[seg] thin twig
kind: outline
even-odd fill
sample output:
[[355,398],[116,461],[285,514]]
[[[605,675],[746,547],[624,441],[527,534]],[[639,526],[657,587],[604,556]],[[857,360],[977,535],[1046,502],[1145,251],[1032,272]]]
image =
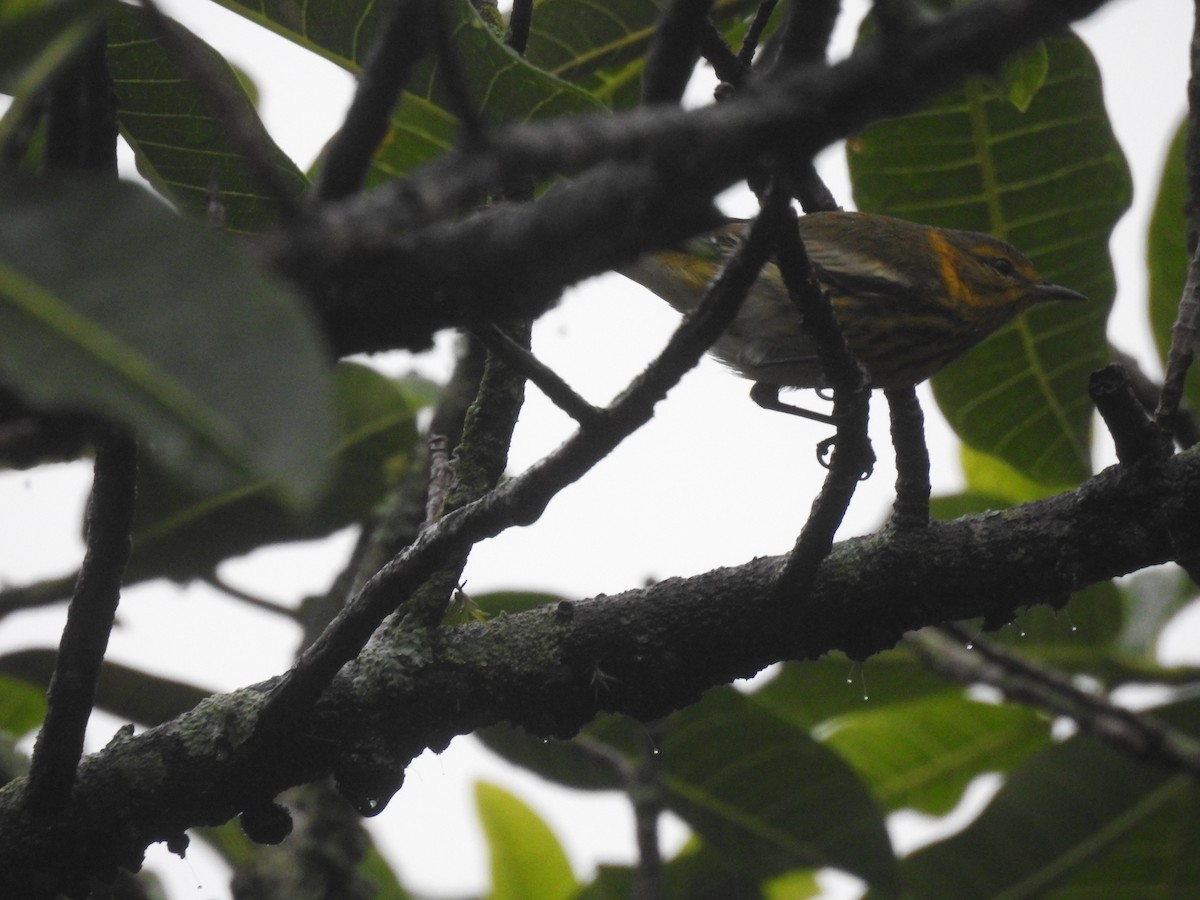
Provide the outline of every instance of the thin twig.
[[313,191],[314,197],[319,201],[335,200],[356,193],[364,183],[374,153],[390,128],[392,113],[415,65],[433,48],[435,42],[432,4],[426,0],[391,0],[386,9],[384,23],[364,62],[355,94],[341,126],[331,140]]
[[638,861],[633,885],[630,892],[630,900],[666,900],[667,896],[663,861],[659,838],[659,824],[664,806],[663,764],[658,745],[662,737],[662,722],[646,723],[642,734],[640,759],[627,786],[627,791],[633,806],[636,826],[635,830],[638,850]]
[[300,614],[297,609],[269,600],[241,589],[224,580],[215,570],[202,577],[203,582],[215,589],[255,608],[296,621],[300,620]]
[[1193,358],[1193,351],[1200,333],[1200,244],[1193,253],[1184,290],[1180,300],[1176,320],[1171,329],[1171,344],[1168,353],[1162,393],[1155,414],[1155,421],[1168,428],[1179,408],[1187,373]]
[[1151,420],[1137,397],[1125,369],[1116,363],[1091,373],[1088,384],[1088,392],[1113,438],[1118,460],[1127,468],[1146,458],[1163,458],[1171,452],[1170,434]]
[[466,148],[479,149],[486,145],[486,124],[480,113],[478,102],[471,94],[461,57],[451,40],[452,35],[448,18],[451,5],[437,0],[426,0],[433,25],[434,48],[438,62],[437,78],[439,91],[444,92],[449,110],[458,118],[460,129],[458,139]]
[[523,56],[526,51],[530,34],[533,14],[533,0],[513,0],[509,21],[509,28],[505,39],[507,44],[518,54]]
[[1080,690],[1066,677],[1043,666],[1035,665],[1011,653],[961,625],[943,626],[944,636],[930,630],[922,631],[910,639],[911,643],[934,669],[964,684],[983,683],[996,687],[1010,698],[1072,719],[1083,729],[1136,758],[1152,760],[1196,775],[1200,774],[1200,741],[1162,723],[1150,716],[1117,706],[1106,695]]
[[761,0],[754,19],[748,29],[738,54],[739,61],[746,67],[750,67],[753,61],[762,35],[777,4],[777,0]]
[[86,513],[86,551],[68,613],[49,690],[47,714],[35,745],[24,800],[33,815],[52,819],[69,804],[77,766],[82,754],[85,730],[91,712],[100,671],[120,595],[120,580],[130,553],[137,470],[137,447],[131,439],[114,431],[98,442],[94,467],[94,482]]
[[1194,253],[1200,245],[1200,8],[1196,9],[1190,51],[1190,70],[1187,92],[1188,99],[1187,136],[1185,151],[1185,161],[1187,188],[1187,195],[1184,202],[1184,212],[1186,220],[1187,249],[1189,253]]
[[581,397],[566,381],[527,350],[514,342],[502,329],[494,325],[488,325],[477,329],[474,333],[490,352],[499,356],[536,385],[552,402],[585,428],[599,426],[602,420],[601,411]]
[[644,72],[642,101],[643,105],[678,104],[691,77],[703,34],[706,30],[707,16],[713,0],[669,0],[661,14],[647,58]]
[[792,300],[797,306],[815,342],[827,377],[834,388],[834,418],[838,425],[828,475],[792,550],[779,572],[773,591],[779,611],[789,617],[797,615],[808,602],[818,567],[831,550],[835,533],[845,515],[850,500],[863,475],[870,472],[874,459],[867,433],[869,394],[863,372],[851,354],[832,312],[832,308],[813,272],[793,217],[787,237],[778,243],[776,257],[782,277]]
[[720,82],[716,95],[718,100],[727,99],[727,86],[740,87],[749,71],[732,51],[722,35],[707,18],[699,36],[699,50],[702,57],[709,63]]
[[[446,516],[483,497],[497,485],[506,467],[513,434],[525,397],[525,378],[519,371],[510,367],[499,357],[489,354],[486,359],[476,398],[468,408],[459,442],[451,462],[453,479],[439,510],[439,516]],[[406,616],[395,623],[397,629],[406,631],[414,627],[434,627],[443,620],[449,603],[462,586],[462,576],[469,549],[469,545],[447,555],[439,568],[406,601]],[[528,347],[531,326],[517,326],[511,332]]]
[[428,528],[441,517],[447,496],[454,482],[454,471],[451,462],[448,439],[445,435],[431,434],[427,441],[429,452],[429,478],[425,520],[421,530]]
[[[1162,384],[1145,373],[1137,359],[1110,343],[1109,350],[1111,358],[1124,369],[1134,393],[1142,407],[1149,413],[1154,411],[1160,399],[1162,388]],[[1180,406],[1175,415],[1169,423],[1173,436],[1179,447],[1186,449],[1200,443],[1200,424],[1194,411],[1185,406]]]
[[789,7],[788,15],[779,31],[771,42],[773,52],[764,53],[760,57],[760,67],[772,72],[776,72],[799,65],[822,62],[826,59],[826,52],[841,5],[841,0],[795,0]]
[[930,459],[925,438],[923,413],[914,387],[884,390],[885,396],[889,406],[892,440],[896,455],[897,478],[891,525],[897,529],[925,527],[929,522],[930,478]]

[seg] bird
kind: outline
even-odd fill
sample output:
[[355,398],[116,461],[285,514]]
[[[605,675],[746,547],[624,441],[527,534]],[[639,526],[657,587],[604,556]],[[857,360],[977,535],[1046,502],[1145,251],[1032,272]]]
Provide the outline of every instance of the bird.
[[[873,389],[905,388],[920,384],[1029,307],[1051,301],[1086,301],[1085,295],[1044,279],[1024,253],[990,234],[936,227],[878,214],[832,210],[804,215],[796,221],[817,282],[827,295],[849,351],[864,371],[867,386]],[[829,388],[816,344],[785,287],[777,265],[768,260],[733,321],[709,350],[713,356],[738,374],[756,383],[750,395],[762,406],[830,422],[830,417],[777,401],[780,388]],[[716,229],[691,239],[681,247],[645,255],[617,271],[646,287],[683,314],[695,309],[722,264],[736,250],[749,223],[744,220],[730,220]]]

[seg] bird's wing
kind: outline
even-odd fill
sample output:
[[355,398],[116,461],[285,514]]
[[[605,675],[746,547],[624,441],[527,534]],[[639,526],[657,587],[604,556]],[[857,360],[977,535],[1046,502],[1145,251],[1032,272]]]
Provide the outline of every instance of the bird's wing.
[[914,282],[909,271],[876,254],[869,254],[847,247],[845,243],[832,241],[820,234],[805,234],[804,244],[818,280],[834,290],[835,294],[850,295],[863,299],[874,297],[896,299],[922,293],[922,286]]

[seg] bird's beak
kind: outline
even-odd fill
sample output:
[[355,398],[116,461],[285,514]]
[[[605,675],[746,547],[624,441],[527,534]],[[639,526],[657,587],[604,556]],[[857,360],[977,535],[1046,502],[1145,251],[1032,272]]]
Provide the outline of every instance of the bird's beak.
[[1071,289],[1053,283],[1043,282],[1032,287],[1032,293],[1037,301],[1067,300],[1072,301],[1088,301],[1087,297]]

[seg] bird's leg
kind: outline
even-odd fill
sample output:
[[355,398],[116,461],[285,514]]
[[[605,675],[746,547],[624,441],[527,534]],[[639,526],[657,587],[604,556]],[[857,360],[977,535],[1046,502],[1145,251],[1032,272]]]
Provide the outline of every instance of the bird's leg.
[[813,411],[782,402],[778,397],[780,386],[765,382],[755,382],[750,392],[751,399],[762,408],[797,416],[833,426],[838,425],[838,418],[832,415]]

